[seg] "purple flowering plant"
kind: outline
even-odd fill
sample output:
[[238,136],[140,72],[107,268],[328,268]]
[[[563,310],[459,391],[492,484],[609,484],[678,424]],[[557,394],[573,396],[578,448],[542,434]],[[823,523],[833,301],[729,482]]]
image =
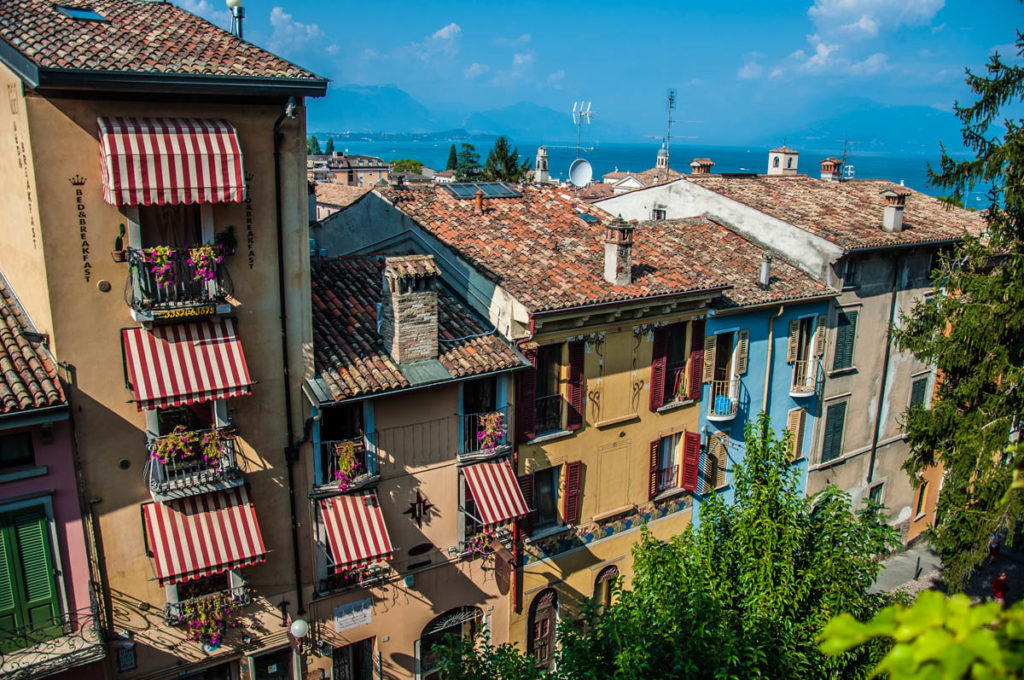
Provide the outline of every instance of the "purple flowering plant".
[[228,627],[237,627],[237,622],[232,615],[233,601],[227,593],[216,593],[184,602],[176,624],[185,626],[187,639],[191,641],[214,646],[221,642]]
[[194,277],[196,281],[209,281],[216,280],[217,276],[217,265],[223,261],[222,248],[221,244],[210,244],[208,243],[189,249],[189,262],[193,267],[195,272]]
[[349,441],[345,441],[334,444],[334,451],[337,458],[337,466],[334,474],[334,478],[340,491],[345,491],[349,489],[359,473],[360,469],[360,463],[357,453],[357,448],[355,442]]
[[477,434],[478,443],[481,450],[485,451],[492,450],[503,443],[506,432],[504,420],[504,414],[500,412],[493,412],[481,416]]
[[172,281],[174,276],[173,267],[173,262],[175,255],[175,250],[169,246],[159,246],[145,250],[145,257],[146,261],[150,266],[150,272],[158,285],[164,285]]
[[199,432],[189,431],[183,426],[177,425],[170,434],[157,440],[151,451],[151,457],[166,464],[170,463],[202,460],[211,465],[217,463],[224,454],[226,437],[224,433],[216,429]]

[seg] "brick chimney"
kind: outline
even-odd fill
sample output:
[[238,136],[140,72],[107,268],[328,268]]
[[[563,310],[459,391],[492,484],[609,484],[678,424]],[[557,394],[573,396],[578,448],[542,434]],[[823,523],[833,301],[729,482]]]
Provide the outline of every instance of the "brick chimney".
[[709,158],[694,158],[690,165],[692,175],[711,175],[711,168],[716,164]]
[[483,214],[483,205],[484,195],[482,189],[478,189],[474,197],[474,210],[476,214]]
[[620,217],[614,219],[606,226],[605,241],[604,280],[618,286],[631,284],[631,253],[633,244],[634,226]]
[[440,274],[431,255],[410,255],[395,257],[386,257],[384,269],[380,329],[382,343],[393,360],[399,364],[438,358],[438,318],[437,279]]
[[842,162],[834,157],[830,157],[821,161],[821,170],[820,179],[833,182],[840,182],[842,177]]
[[910,194],[909,190],[902,186],[893,185],[880,192],[885,201],[885,205],[883,215],[882,227],[884,231],[892,233],[897,233],[902,231],[903,225],[903,215],[906,199]]

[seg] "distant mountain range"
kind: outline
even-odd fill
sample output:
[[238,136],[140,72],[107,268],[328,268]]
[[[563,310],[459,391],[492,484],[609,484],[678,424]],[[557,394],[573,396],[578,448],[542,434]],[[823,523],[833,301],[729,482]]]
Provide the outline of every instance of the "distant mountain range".
[[[499,135],[506,135],[514,141],[545,142],[574,141],[574,130],[568,113],[528,102],[521,102],[495,109],[460,113],[432,110],[395,85],[368,86],[341,85],[330,87],[325,100],[310,102],[309,132],[324,137],[400,140],[409,141],[490,140]],[[828,102],[829,117],[813,119],[807,112],[821,110],[816,107],[800,112],[794,111],[791,118],[767,133],[752,130],[743,138],[736,137],[735,125],[722,120],[719,129],[709,124],[698,143],[739,146],[755,145],[773,147],[785,142],[796,149],[841,154],[843,140],[849,140],[857,152],[914,155],[936,155],[940,140],[952,150],[961,150],[959,122],[952,113],[923,106],[884,106],[871,100],[852,97]],[[639,142],[643,139],[631,125],[595,118],[587,131],[587,139],[599,142]]]

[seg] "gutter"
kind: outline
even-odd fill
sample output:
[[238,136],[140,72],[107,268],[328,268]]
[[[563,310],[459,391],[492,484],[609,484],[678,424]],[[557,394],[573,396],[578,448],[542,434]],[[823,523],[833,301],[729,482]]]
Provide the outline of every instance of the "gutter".
[[35,408],[28,411],[0,414],[0,430],[11,428],[66,420],[70,418],[69,407],[66,403],[54,406]]
[[548,310],[542,310],[530,313],[531,323],[531,333],[524,341],[533,337],[533,326],[535,317],[544,317],[582,310],[598,309],[626,304],[652,302],[675,298],[681,298],[706,294],[718,293],[733,288],[728,283],[713,287],[686,291],[633,298],[629,298]]
[[[523,588],[521,584],[521,578],[516,574],[523,572],[519,562],[522,555],[521,545],[525,541],[518,521],[513,526],[512,572],[510,592],[512,601],[512,607],[515,613],[520,614],[523,610]],[[530,321],[529,332],[526,337],[516,341],[516,350],[521,353],[521,346],[532,341],[535,335],[535,324],[534,315],[530,313]],[[514,446],[511,456],[512,460],[512,469],[518,480],[519,473],[518,460],[518,446]],[[513,441],[518,443],[518,433],[513,429]],[[518,395],[516,395],[515,407],[519,408]],[[516,422],[517,429],[520,423]]]
[[772,374],[774,338],[773,334],[775,320],[781,317],[785,309],[785,304],[781,304],[779,308],[778,312],[769,319],[768,334],[768,341],[764,391],[762,403],[762,410],[765,415],[770,415],[769,403],[768,399]]
[[[328,80],[321,78],[281,78],[225,76],[194,74],[172,74],[84,69],[41,69],[37,67],[23,76],[26,83],[37,89],[147,93],[206,94],[313,97],[323,97],[326,93]],[[0,59],[5,55],[0,49]]]
[[949,239],[929,240],[906,243],[902,243],[876,246],[870,246],[851,248],[847,248],[843,250],[843,256],[848,254],[881,251],[901,250],[933,246],[952,245],[964,240],[961,238],[951,238]]

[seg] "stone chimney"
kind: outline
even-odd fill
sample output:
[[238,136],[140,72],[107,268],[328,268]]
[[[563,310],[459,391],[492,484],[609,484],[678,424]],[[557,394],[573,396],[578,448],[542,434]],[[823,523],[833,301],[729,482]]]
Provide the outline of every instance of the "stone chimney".
[[769,163],[767,171],[767,175],[796,175],[797,171],[799,151],[783,146],[769,151]]
[[711,175],[711,168],[716,164],[709,158],[694,158],[690,165],[692,175]]
[[631,253],[633,244],[634,226],[620,217],[614,219],[606,226],[605,241],[604,279],[612,284],[620,286],[631,284]]
[[534,183],[547,183],[549,179],[548,154],[545,146],[540,146],[537,151],[535,162]]
[[395,257],[386,257],[383,275],[382,301],[379,322],[381,339],[385,349],[396,363],[406,363],[438,358],[438,315],[437,282],[440,273],[431,255],[410,255]]
[[892,233],[897,233],[902,231],[903,225],[903,214],[907,196],[911,194],[905,187],[893,185],[880,192],[885,201],[885,205],[883,215],[882,227],[884,231]]
[[841,161],[833,157],[829,157],[821,161],[821,170],[820,179],[833,182],[840,182],[842,177],[842,172],[843,166]]

